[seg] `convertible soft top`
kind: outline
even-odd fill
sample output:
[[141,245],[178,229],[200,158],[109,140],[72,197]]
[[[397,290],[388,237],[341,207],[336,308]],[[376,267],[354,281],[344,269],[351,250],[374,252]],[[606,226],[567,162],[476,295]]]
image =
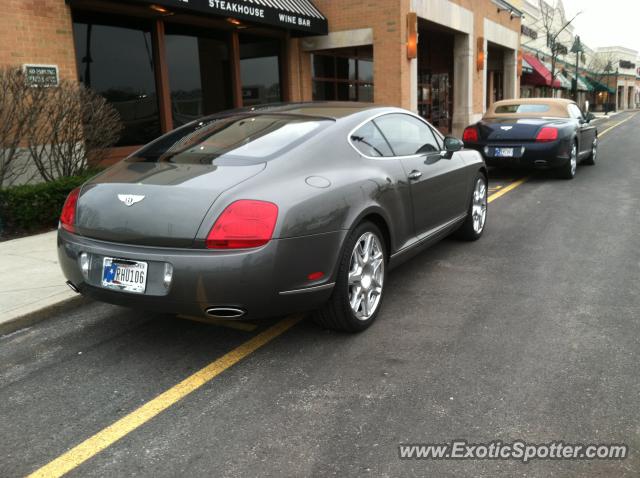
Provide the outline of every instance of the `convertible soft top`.
[[557,118],[569,118],[567,107],[570,104],[575,104],[573,100],[552,98],[528,98],[526,99],[515,99],[498,101],[492,104],[485,114],[483,118],[544,118],[548,117]]

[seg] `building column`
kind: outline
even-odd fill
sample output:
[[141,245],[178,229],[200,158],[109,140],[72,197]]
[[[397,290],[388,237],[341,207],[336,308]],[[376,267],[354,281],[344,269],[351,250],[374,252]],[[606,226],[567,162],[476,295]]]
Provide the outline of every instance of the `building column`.
[[410,110],[417,114],[418,112],[418,62],[417,58],[410,60],[409,77],[410,75]]
[[517,51],[509,49],[504,51],[504,86],[504,99],[514,99],[519,97],[519,94],[517,86]]
[[473,36],[466,34],[456,33],[454,37],[454,63],[453,106],[452,129],[452,135],[456,136],[460,136],[467,125],[471,123],[472,112],[473,84],[472,76],[474,59],[473,46]]

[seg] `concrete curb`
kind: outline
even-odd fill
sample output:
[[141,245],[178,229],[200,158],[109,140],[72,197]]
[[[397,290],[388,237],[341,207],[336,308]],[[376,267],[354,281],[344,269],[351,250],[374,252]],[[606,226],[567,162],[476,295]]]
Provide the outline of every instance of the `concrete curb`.
[[11,319],[3,323],[0,323],[0,336],[6,335],[19,330],[33,325],[49,318],[53,314],[68,311],[91,302],[90,300],[80,295],[78,295],[63,300],[54,304],[49,305],[37,310]]

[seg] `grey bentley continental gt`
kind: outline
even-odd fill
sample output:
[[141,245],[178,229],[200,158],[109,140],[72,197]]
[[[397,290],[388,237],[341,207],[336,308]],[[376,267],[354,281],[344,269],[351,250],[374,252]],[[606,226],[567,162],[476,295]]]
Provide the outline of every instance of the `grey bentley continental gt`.
[[455,232],[462,240],[477,240],[483,233],[487,215],[487,170],[479,152],[464,149],[461,140],[443,136],[420,117],[402,109],[350,103],[310,103],[280,105],[227,112],[198,120],[166,134],[71,192],[62,210],[58,235],[58,253],[62,269],[72,289],[101,301],[169,313],[197,315],[228,319],[257,318],[313,310],[317,321],[325,327],[358,332],[371,325],[380,311],[388,270],[440,239]]

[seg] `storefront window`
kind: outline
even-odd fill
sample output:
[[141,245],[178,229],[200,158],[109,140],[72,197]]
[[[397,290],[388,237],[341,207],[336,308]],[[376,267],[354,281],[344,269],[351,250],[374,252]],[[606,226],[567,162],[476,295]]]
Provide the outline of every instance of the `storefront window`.
[[313,55],[313,100],[332,100],[373,102],[373,52],[371,47],[365,48],[354,48],[334,50]]
[[117,146],[139,145],[149,142],[160,135],[160,126],[152,50],[151,25],[146,22],[104,15],[75,14],[73,26],[79,79],[86,86],[98,92],[110,102],[120,114],[125,127]]
[[173,122],[175,128],[198,118],[227,109],[232,108],[233,104],[230,75],[228,39],[228,35],[224,32],[207,31],[206,33],[193,28],[180,25],[166,24],[166,59],[168,68]]
[[280,40],[241,34],[239,38],[240,42],[240,68],[243,105],[248,106],[282,101],[280,82],[280,65],[279,58],[281,47]]

